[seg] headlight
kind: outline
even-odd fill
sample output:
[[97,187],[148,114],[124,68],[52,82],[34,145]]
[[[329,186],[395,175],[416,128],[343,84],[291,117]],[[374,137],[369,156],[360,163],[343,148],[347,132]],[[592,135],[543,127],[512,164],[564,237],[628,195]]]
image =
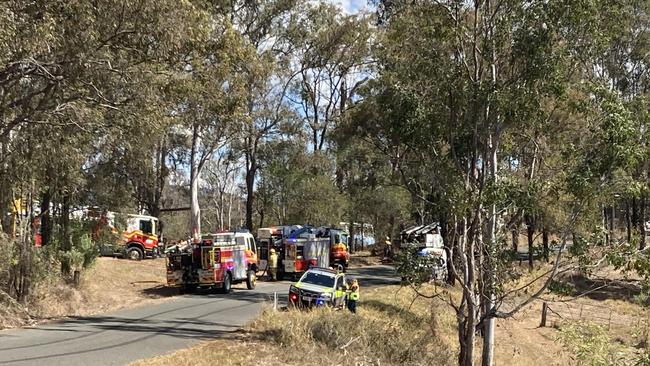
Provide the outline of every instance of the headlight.
[[329,300],[330,298],[331,300],[332,294],[330,293],[322,293],[320,296],[321,298]]

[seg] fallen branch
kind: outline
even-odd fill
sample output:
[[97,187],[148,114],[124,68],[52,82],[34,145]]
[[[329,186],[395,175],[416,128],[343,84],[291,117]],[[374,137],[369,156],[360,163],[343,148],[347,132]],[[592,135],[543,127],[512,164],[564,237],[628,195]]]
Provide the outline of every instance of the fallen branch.
[[359,340],[361,338],[359,337],[354,337],[356,338],[352,338],[349,342],[339,348],[343,350],[349,346],[353,343]]

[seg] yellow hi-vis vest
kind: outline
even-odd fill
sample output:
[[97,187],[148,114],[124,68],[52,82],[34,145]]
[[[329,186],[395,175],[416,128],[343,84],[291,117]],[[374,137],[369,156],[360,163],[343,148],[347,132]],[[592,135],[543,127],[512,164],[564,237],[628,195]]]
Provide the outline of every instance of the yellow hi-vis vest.
[[359,289],[358,287],[355,289],[350,288],[349,300],[354,301],[358,301],[360,296],[359,295]]

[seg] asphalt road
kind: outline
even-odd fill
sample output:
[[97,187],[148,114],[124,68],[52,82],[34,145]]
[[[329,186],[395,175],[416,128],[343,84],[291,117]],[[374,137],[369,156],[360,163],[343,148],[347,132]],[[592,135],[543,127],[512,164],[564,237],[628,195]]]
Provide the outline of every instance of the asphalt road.
[[[26,329],[9,330],[0,332],[0,365],[122,365],[137,360],[167,353],[190,346],[207,339],[227,336],[258,315],[264,303],[272,300],[273,292],[281,294],[280,301],[286,303],[289,282],[258,282],[257,289],[250,291],[245,289],[245,285],[237,285],[231,294],[225,295],[207,293],[179,296],[167,302],[89,317],[79,317]],[[391,268],[387,266],[371,266],[349,271],[364,286],[398,283]]]

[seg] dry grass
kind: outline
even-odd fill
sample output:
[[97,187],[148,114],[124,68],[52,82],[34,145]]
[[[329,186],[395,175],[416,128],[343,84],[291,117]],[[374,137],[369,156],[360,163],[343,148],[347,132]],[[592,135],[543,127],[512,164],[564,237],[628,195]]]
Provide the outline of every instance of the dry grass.
[[440,338],[431,336],[435,325],[429,315],[430,301],[417,301],[410,309],[406,308],[411,299],[394,295],[398,287],[391,286],[368,290],[363,293],[363,299],[357,315],[351,314],[345,310],[318,309],[311,311],[292,310],[279,312],[267,310],[233,339],[205,343],[191,349],[134,363],[139,366],[178,365],[208,365],[217,360],[223,365],[302,365],[308,363],[342,365],[445,365],[454,363],[451,345]]
[[28,306],[24,308],[16,304],[12,306],[2,306],[3,310],[0,310],[0,328],[9,328],[70,316],[86,316],[104,312],[164,300],[170,293],[163,287],[165,279],[165,268],[162,260],[147,260],[136,262],[111,258],[98,258],[96,264],[90,269],[82,273],[81,285],[77,288],[65,283],[56,276],[46,278],[38,284],[34,290]]
[[[217,360],[224,365],[301,365],[311,362],[336,365],[455,365],[458,350],[455,315],[450,307],[441,300],[418,299],[412,290],[394,285],[363,290],[358,314],[354,316],[345,311],[333,311],[329,310],[307,311],[265,312],[234,338],[205,343],[196,347],[171,354],[137,362],[136,366],[191,365],[208,365]],[[495,359],[497,365],[565,365],[572,364],[569,352],[556,342],[557,330],[552,328],[537,328],[538,313],[532,309],[527,309],[515,319],[497,321]],[[447,296],[455,297],[459,295],[458,288],[445,289]],[[433,294],[434,288],[430,286],[422,290]],[[480,352],[480,344],[477,344],[477,358]]]
[[30,323],[30,317],[26,309],[4,292],[0,292],[0,329],[18,327]]

